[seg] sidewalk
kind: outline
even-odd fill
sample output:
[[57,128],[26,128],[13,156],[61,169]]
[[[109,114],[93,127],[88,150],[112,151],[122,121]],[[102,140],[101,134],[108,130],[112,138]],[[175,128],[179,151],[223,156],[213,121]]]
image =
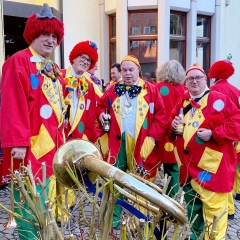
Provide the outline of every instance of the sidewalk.
[[[240,239],[240,201],[235,201],[235,211],[236,209],[235,215],[235,219],[229,221],[229,224],[227,233],[226,240],[236,240]],[[5,229],[4,230],[3,225],[8,221],[9,215],[4,209],[0,208],[0,240],[15,240],[19,239],[18,236],[17,231],[13,229]],[[0,203],[4,205],[5,207],[9,208],[10,206],[10,197],[9,192],[6,188],[5,190],[0,190]]]

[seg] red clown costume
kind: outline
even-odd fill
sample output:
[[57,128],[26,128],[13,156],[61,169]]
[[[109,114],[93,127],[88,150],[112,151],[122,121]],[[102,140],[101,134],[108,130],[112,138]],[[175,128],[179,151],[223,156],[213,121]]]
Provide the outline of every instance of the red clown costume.
[[[157,82],[156,87],[160,93],[162,97],[164,105],[166,110],[167,116],[169,119],[171,116],[172,110],[176,104],[181,98],[186,89],[186,88],[183,84],[185,80],[185,71],[182,66],[178,61],[174,60],[170,60],[161,65],[156,71]],[[178,190],[179,182],[179,171],[174,153],[174,142],[169,139],[168,135],[166,135],[163,143],[158,143],[159,159],[163,165],[164,174],[171,176],[171,179],[168,188],[166,192],[169,196],[173,198],[177,194]]]
[[[41,177],[41,171],[39,171],[42,162],[46,162],[47,168],[47,178],[53,174],[52,165],[52,160],[56,150],[64,143],[63,126],[64,115],[66,108],[64,102],[62,88],[63,81],[58,66],[51,61],[45,60],[31,47],[18,52],[8,59],[3,66],[2,73],[2,107],[1,111],[2,135],[2,147],[4,151],[4,167],[7,170],[10,166],[10,155],[5,153],[9,151],[12,147],[23,146],[28,146],[27,154],[25,158],[25,165],[30,159],[34,176]],[[58,37],[58,44],[61,43],[63,36],[63,23],[56,18],[50,19],[46,18],[40,19],[34,14],[28,19],[24,33],[24,37],[27,43],[29,44],[44,31],[47,32],[55,32]],[[46,74],[45,67],[52,66],[52,71]],[[19,160],[14,161],[17,165]],[[9,79],[11,79],[11,86],[9,80]]]
[[[141,87],[141,92],[136,97],[136,121],[133,122],[135,131],[134,144],[134,151],[132,154],[132,162],[128,162],[128,166],[131,166],[129,170],[131,170],[137,166],[141,166],[150,172],[150,176],[148,178],[154,177],[158,168],[160,163],[159,161],[157,149],[149,137],[151,137],[157,141],[163,141],[166,130],[166,115],[164,106],[160,95],[155,86],[139,78],[137,82],[137,86]],[[110,124],[110,130],[108,134],[108,142],[109,150],[104,159],[113,165],[116,161],[117,156],[120,152],[121,141],[122,137],[122,121],[124,117],[121,108],[123,100],[123,96],[117,96],[115,87],[124,82],[120,81],[116,84],[111,86],[103,95],[98,106],[98,115],[107,109],[111,117]],[[138,60],[134,57],[128,56],[124,58],[122,62],[127,61],[133,61],[136,65],[140,66]]]
[[[228,56],[229,59],[221,60],[214,63],[211,67],[209,71],[209,78],[213,80],[215,84],[211,86],[210,89],[216,91],[220,92],[229,97],[231,101],[235,104],[238,109],[240,109],[240,90],[228,82],[228,80],[234,73],[234,68],[232,62],[230,61],[231,57],[231,55]],[[240,200],[240,146],[239,142],[237,142],[236,147],[238,162],[234,185],[234,192],[238,193],[237,194],[235,199]],[[230,193],[229,196],[229,206],[228,210],[229,218],[234,218],[234,213],[235,211],[233,197],[232,193]]]
[[[166,109],[167,115],[169,117],[171,116],[172,110],[176,104],[182,96],[186,89],[186,87],[185,86],[181,84],[175,85],[165,82],[160,82],[155,85],[156,87],[159,91],[161,95]],[[161,153],[161,162],[164,163],[176,163],[176,161],[175,156],[173,151],[174,147],[174,142],[171,141],[167,135],[165,137],[164,143],[159,146],[159,150]]]
[[[25,165],[30,161],[34,179],[38,177],[42,180],[42,174],[41,167],[42,163],[46,163],[46,171],[47,183],[54,184],[57,182],[49,180],[53,174],[52,163],[54,155],[57,150],[64,142],[64,116],[66,109],[64,102],[62,85],[63,81],[60,70],[56,64],[48,58],[50,54],[49,50],[52,46],[52,52],[55,48],[54,44],[60,44],[63,38],[63,23],[53,15],[48,5],[44,4],[43,8],[39,14],[32,14],[28,19],[24,32],[24,37],[30,47],[18,52],[12,56],[4,63],[2,71],[2,101],[1,118],[2,146],[4,153],[4,157],[3,164],[6,176],[8,179],[11,159],[10,153],[12,148],[27,148],[26,156],[23,161],[17,159],[13,159],[14,169],[18,169],[19,162]],[[38,236],[36,227],[16,217],[18,225],[19,239],[33,239]],[[23,203],[22,209],[18,209],[21,204],[19,191],[15,189],[14,194],[15,202],[18,202],[14,210],[25,218],[29,219],[33,221],[31,211],[28,207],[27,202]],[[35,189],[41,194],[42,190],[38,184]],[[56,188],[53,192],[52,197],[56,196]],[[40,44],[41,40],[44,44]],[[28,209],[27,213],[24,209]]]
[[[163,141],[166,131],[166,124],[167,122],[165,109],[160,95],[155,86],[139,78],[139,74],[140,64],[136,57],[130,55],[125,57],[121,63],[123,71],[123,80],[110,87],[103,95],[98,106],[97,115],[101,117],[107,108],[107,110],[110,116],[110,129],[108,133],[108,150],[104,156],[105,160],[117,167],[123,171],[139,171],[143,178],[153,179],[155,176],[160,164],[156,145],[156,141]],[[121,213],[121,208],[115,204],[113,219],[113,226],[114,228],[118,227]],[[128,79],[132,82],[129,84]],[[126,73],[126,79],[124,77]]]
[[[211,232],[211,225],[214,215],[220,215],[228,205],[228,193],[232,191],[236,169],[237,160],[233,142],[239,139],[240,134],[236,131],[240,126],[240,112],[228,97],[218,92],[210,91],[206,88],[202,93],[200,99],[194,101],[188,92],[184,93],[181,103],[177,105],[173,112],[173,116],[178,115],[179,108],[183,108],[185,125],[182,137],[177,135],[176,140],[176,147],[174,151],[180,170],[180,182],[185,192],[185,199],[188,205],[188,217],[190,222],[198,213],[198,216],[192,226],[192,232],[191,239],[197,239],[204,229],[204,221],[209,223]],[[226,233],[227,225],[227,215],[225,214],[218,222],[216,230],[218,234],[215,239],[223,239]],[[207,141],[203,141],[198,135],[198,129],[211,129],[212,137]],[[196,63],[188,69],[187,73],[192,70],[198,70],[204,74],[204,70]],[[171,137],[175,136],[175,132],[172,130]],[[207,232],[204,239],[209,239]]]
[[[66,92],[65,99],[65,103],[68,107],[68,116],[66,128],[66,136],[68,140],[73,139],[83,139],[88,140],[94,143],[96,140],[95,117],[96,117],[96,96],[93,84],[87,80],[84,75],[77,76],[72,66],[62,71],[64,76]],[[71,64],[73,64],[73,60],[79,56],[83,54],[87,55],[91,60],[91,64],[88,69],[90,69],[94,67],[98,59],[97,49],[94,43],[90,41],[83,41],[76,44],[70,53],[69,58]]]

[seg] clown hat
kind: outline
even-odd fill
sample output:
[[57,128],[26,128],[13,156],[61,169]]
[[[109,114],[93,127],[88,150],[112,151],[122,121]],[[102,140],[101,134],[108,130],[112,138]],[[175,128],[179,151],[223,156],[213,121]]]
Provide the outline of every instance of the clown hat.
[[79,56],[84,54],[88,55],[88,56],[91,60],[91,64],[88,70],[92,69],[95,65],[98,60],[98,54],[97,49],[98,51],[97,45],[93,42],[88,40],[86,41],[82,41],[75,45],[70,53],[69,58],[71,64],[73,64],[73,60]]
[[141,66],[137,58],[133,55],[129,55],[125,56],[121,62],[121,64],[125,61],[131,61],[136,64],[140,69],[141,67]]
[[226,80],[231,76],[233,75],[235,70],[233,66],[233,64],[229,59],[223,60],[221,60],[214,63],[211,67],[208,75],[210,79],[211,79],[215,78],[216,80],[214,81],[222,79]]
[[205,71],[204,70],[198,63],[195,63],[193,64],[187,69],[186,74],[187,76],[188,72],[190,72],[192,70],[198,70],[205,74],[206,75]]
[[64,29],[63,22],[58,19],[57,18],[57,17],[53,15],[51,10],[49,6],[45,3],[42,8],[40,12],[40,13],[35,14],[34,12],[27,20],[23,35],[26,42],[27,42],[30,46],[34,39],[38,38],[41,34],[45,32],[50,33],[54,33],[58,36],[57,42],[58,46],[60,44],[63,38],[64,34]]

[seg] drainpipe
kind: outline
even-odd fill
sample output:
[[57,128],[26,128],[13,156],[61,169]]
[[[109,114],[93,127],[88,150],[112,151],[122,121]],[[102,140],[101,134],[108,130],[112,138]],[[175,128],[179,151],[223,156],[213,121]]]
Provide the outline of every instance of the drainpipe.
[[[60,46],[61,60],[61,68],[63,69],[65,68],[64,61],[64,39],[63,39]],[[63,21],[63,0],[60,0],[60,11],[62,18],[61,20]]]
[[216,61],[220,59],[220,39],[221,21],[221,0],[216,0],[215,3],[215,12],[211,19],[211,57],[210,61],[211,65]]

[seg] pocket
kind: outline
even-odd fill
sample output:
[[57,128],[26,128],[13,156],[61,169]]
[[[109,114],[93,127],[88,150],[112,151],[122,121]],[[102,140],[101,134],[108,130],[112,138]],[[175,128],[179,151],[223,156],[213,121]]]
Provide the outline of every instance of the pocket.
[[207,171],[215,174],[217,171],[223,156],[223,153],[214,150],[207,147],[206,147],[199,162],[197,166]]
[[144,140],[143,144],[141,148],[140,154],[144,161],[146,160],[153,150],[155,146],[155,143],[148,137],[147,136]]
[[39,134],[35,136],[32,136],[30,140],[31,144],[31,150],[33,154],[37,160],[52,150],[55,146],[54,142],[51,137],[45,126],[42,124],[39,131]]

